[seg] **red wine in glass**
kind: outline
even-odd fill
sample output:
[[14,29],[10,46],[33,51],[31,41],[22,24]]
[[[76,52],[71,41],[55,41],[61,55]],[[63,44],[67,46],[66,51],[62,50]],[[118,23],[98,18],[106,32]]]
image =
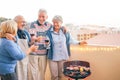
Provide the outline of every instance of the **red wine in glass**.
[[49,41],[50,40],[45,40],[45,43],[48,43]]

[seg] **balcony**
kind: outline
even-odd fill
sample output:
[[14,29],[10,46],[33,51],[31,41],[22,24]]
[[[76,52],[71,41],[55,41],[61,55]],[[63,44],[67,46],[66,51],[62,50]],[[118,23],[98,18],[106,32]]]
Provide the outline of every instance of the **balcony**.
[[[78,45],[71,45],[71,55],[70,60],[79,60],[86,61],[90,62],[91,70],[92,74],[88,77],[85,79],[83,80],[120,80],[120,75],[119,77],[120,73],[120,46],[109,46],[93,45],[80,46]],[[46,75],[46,80],[50,80],[50,72],[48,67],[47,66]],[[67,80],[67,78],[63,77],[63,80]]]

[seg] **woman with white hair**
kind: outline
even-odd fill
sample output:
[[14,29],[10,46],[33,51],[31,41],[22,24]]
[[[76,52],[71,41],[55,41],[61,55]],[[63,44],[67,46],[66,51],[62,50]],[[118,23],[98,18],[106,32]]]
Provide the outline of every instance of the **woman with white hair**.
[[71,36],[70,38],[70,33],[68,32],[64,32],[62,25],[63,21],[62,17],[58,15],[54,16],[52,20],[53,24],[53,28],[52,26],[51,30],[49,30],[47,34],[50,40],[50,49],[48,51],[48,55],[47,55],[49,60],[49,64],[51,75],[51,80],[61,80],[62,78],[62,73],[63,63],[67,60],[69,59],[70,55],[70,43],[79,44],[80,42],[72,40]]

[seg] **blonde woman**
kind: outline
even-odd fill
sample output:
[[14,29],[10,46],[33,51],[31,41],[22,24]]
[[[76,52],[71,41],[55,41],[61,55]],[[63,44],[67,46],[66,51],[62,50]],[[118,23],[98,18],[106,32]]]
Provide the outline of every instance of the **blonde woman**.
[[15,67],[18,60],[21,60],[27,56],[25,55],[31,53],[29,52],[36,51],[37,47],[38,46],[32,46],[27,50],[26,54],[24,53],[23,53],[21,49],[16,43],[14,40],[15,39],[10,39],[10,40],[6,38],[6,33],[8,33],[12,35],[13,37],[16,36],[17,32],[17,24],[16,22],[12,20],[7,20],[9,21],[2,22],[0,26],[0,72],[1,80],[17,80],[17,77],[15,71]]

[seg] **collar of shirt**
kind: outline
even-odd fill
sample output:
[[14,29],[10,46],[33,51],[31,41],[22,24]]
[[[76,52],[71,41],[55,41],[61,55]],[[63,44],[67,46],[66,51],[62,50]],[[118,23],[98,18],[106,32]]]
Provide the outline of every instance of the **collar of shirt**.
[[44,25],[47,26],[47,22],[44,22],[44,24],[40,24],[40,23],[37,19],[37,24],[40,26]]
[[54,34],[59,35],[63,32],[61,28],[58,33],[54,31],[54,29],[52,27],[50,31]]

